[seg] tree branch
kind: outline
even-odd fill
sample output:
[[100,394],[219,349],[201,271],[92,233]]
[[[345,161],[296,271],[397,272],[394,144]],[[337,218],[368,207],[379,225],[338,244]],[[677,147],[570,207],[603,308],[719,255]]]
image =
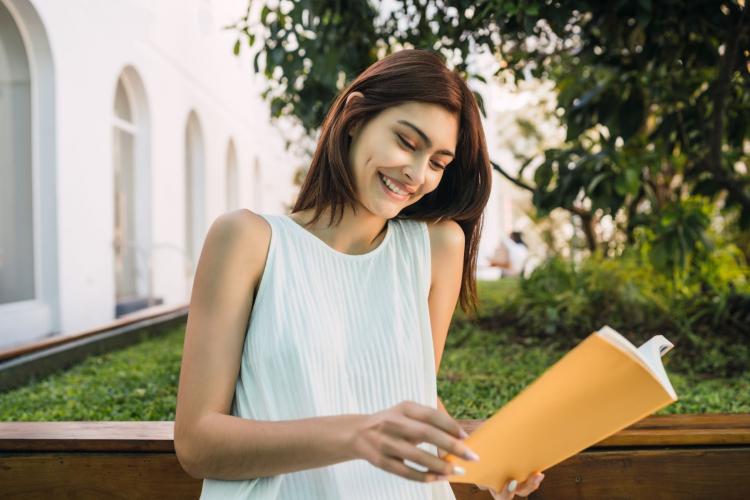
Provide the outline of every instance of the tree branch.
[[744,27],[743,22],[747,8],[743,8],[736,26],[728,35],[725,45],[725,50],[720,60],[718,75],[713,87],[713,107],[711,120],[713,127],[709,140],[709,162],[714,170],[721,170],[721,150],[724,127],[724,117],[727,97],[731,80],[731,74],[736,64],[739,42],[743,35]]
[[736,179],[732,179],[723,168],[721,151],[724,133],[724,117],[726,105],[726,100],[731,82],[731,75],[735,68],[740,44],[744,37],[748,35],[748,25],[744,22],[747,7],[743,7],[736,26],[729,34],[725,46],[725,50],[720,60],[719,73],[714,83],[713,96],[713,108],[711,120],[713,127],[709,140],[709,153],[706,161],[708,169],[713,173],[717,181],[726,188],[740,204],[743,210],[750,210],[750,197],[744,190],[746,182],[740,182]]
[[[587,245],[590,251],[595,251],[597,243],[593,225],[594,221],[594,217],[591,212],[579,207],[573,206],[569,207],[561,207],[581,218],[583,230],[587,240]],[[515,185],[530,192],[535,192],[535,188],[527,184],[520,179],[514,177],[509,174],[496,163],[491,161],[492,168]]]
[[594,228],[594,217],[593,213],[582,208],[574,206],[564,208],[581,219],[582,228],[586,237],[588,249],[593,252],[597,249],[597,243]]
[[494,170],[495,170],[508,180],[517,186],[533,193],[535,189],[522,181],[522,180],[514,177],[509,174],[498,164],[490,160],[490,162]]

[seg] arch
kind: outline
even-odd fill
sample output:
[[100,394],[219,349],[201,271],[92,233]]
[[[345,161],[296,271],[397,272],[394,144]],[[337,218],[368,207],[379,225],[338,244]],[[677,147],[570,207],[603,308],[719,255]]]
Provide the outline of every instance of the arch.
[[192,109],[187,116],[185,131],[185,251],[187,259],[192,263],[189,279],[191,279],[196,265],[205,229],[205,150],[203,133],[201,124],[196,112]]
[[226,164],[226,205],[227,211],[230,211],[239,208],[239,182],[236,147],[234,141],[230,138],[227,149]]
[[[13,176],[10,182],[0,181],[4,185],[13,190],[9,197],[4,191],[0,196],[5,202],[0,207],[0,213],[11,214],[8,220],[3,219],[0,227],[11,227],[17,240],[13,245],[13,257],[2,256],[3,261],[14,260],[7,267],[19,266],[22,271],[11,278],[4,275],[0,277],[0,282],[13,283],[1,294],[5,297],[0,303],[0,347],[15,345],[56,333],[60,328],[58,267],[57,191],[56,186],[57,173],[55,127],[55,74],[52,54],[46,28],[34,6],[27,0],[0,0],[0,62],[3,84],[13,88],[3,93],[14,110],[0,113],[0,120],[10,117],[14,125],[0,122],[0,148],[8,154],[2,169],[7,177]],[[10,136],[13,146],[11,150],[5,143]],[[17,250],[24,250],[26,257],[20,257]],[[10,211],[7,204],[9,199],[14,208]]]
[[113,242],[116,308],[116,317],[148,304],[151,297],[151,274],[150,263],[152,214],[151,205],[151,149],[150,145],[151,125],[149,106],[144,84],[137,70],[129,64],[120,73],[114,86],[112,127],[112,151],[114,192],[114,238]]
[[0,4],[0,300],[0,304],[33,300],[36,295],[34,275],[33,207],[32,196],[33,192],[31,158],[31,82],[28,58],[21,35],[7,9]]

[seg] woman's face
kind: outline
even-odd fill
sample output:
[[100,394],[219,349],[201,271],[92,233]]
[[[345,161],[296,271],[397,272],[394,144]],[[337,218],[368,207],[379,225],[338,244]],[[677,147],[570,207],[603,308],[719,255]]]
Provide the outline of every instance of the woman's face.
[[372,213],[387,219],[393,218],[402,210],[437,188],[446,168],[452,168],[450,164],[455,153],[459,127],[457,117],[439,105],[419,102],[409,102],[385,109],[362,126],[355,126],[351,133],[352,141],[349,153],[349,161],[353,171],[359,204]]

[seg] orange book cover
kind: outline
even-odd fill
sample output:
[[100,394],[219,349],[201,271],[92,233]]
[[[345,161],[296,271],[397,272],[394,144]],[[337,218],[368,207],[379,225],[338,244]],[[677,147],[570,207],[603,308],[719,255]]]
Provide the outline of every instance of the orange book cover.
[[449,454],[444,459],[466,469],[466,475],[447,477],[450,482],[474,483],[500,490],[512,479],[522,482],[535,471],[543,471],[608,437],[677,400],[676,396],[660,358],[673,348],[673,344],[660,334],[655,336],[638,348],[613,329],[606,326],[585,339],[479,427],[465,440],[466,444],[480,456],[480,462],[474,462]]

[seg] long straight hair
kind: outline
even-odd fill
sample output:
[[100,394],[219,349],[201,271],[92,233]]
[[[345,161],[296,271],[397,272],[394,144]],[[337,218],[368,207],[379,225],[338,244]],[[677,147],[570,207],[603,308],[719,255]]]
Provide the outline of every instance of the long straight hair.
[[[349,130],[357,123],[364,124],[387,108],[411,101],[438,104],[459,118],[459,135],[454,159],[444,173],[437,188],[400,212],[396,218],[433,222],[450,218],[459,224],[465,235],[465,245],[461,287],[459,301],[463,312],[475,313],[477,304],[476,281],[475,276],[479,237],[483,221],[483,211],[489,197],[491,188],[491,167],[484,133],[476,100],[463,79],[456,73],[447,68],[442,59],[432,52],[414,49],[396,52],[372,64],[338,95],[323,122],[318,143],[308,172],[292,212],[314,209],[312,223],[318,220],[324,210],[330,208],[330,226],[335,218],[340,222],[347,204],[356,210],[357,200],[354,178],[348,161],[350,142]],[[353,92],[361,92],[364,97],[346,104],[346,98]]]

